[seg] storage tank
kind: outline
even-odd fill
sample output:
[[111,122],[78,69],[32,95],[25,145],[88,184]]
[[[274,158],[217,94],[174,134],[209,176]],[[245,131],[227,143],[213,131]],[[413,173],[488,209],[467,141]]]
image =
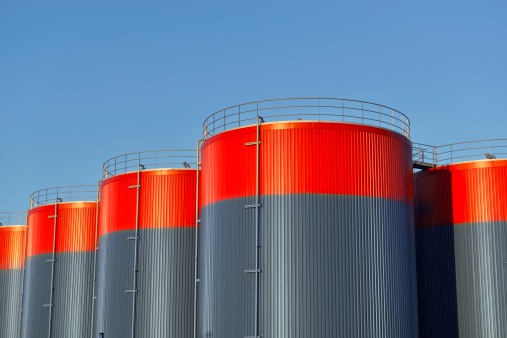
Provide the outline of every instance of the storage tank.
[[196,175],[195,150],[159,150],[121,155],[106,161],[103,167],[103,180],[101,188],[101,200],[99,242],[97,265],[97,292],[94,337],[120,338],[133,337],[143,338],[188,337],[192,336],[194,295],[194,230],[196,218]]
[[202,146],[202,198],[199,259],[198,336],[221,338],[254,337],[417,337],[417,311],[414,238],[411,143],[409,139],[409,121],[402,113],[384,106],[366,102],[341,99],[277,99],[244,104],[224,109],[208,117],[204,124],[205,141]]
[[91,334],[92,297],[94,253],[98,211],[97,187],[93,185],[87,186],[71,186],[51,188],[38,191],[31,195],[31,207],[28,213],[27,222],[28,226],[27,235],[26,266],[25,270],[21,337],[28,338],[55,337],[89,338]]
[[26,212],[0,212],[0,337],[7,338],[18,338],[20,335],[20,324],[22,305],[22,290],[23,272],[25,252],[26,218]]
[[415,207],[420,333],[420,337],[471,337],[507,337],[507,264],[507,159],[507,140],[485,140],[459,143],[436,147],[414,145],[414,153],[417,158],[423,151],[437,167],[415,174]]

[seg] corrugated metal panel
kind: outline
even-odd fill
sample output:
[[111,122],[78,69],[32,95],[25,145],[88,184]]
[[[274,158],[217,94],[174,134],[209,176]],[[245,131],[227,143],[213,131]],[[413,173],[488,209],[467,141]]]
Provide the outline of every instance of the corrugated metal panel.
[[20,334],[21,303],[22,279],[22,270],[18,269],[12,269],[8,270],[0,270],[0,337],[7,338],[18,338]]
[[507,327],[504,322],[507,315],[507,267],[505,263],[507,235],[507,161],[503,160],[470,162],[438,168],[417,174],[415,181],[415,202],[416,208],[418,277],[421,337],[457,337],[459,332],[459,337],[507,337]]
[[[139,217],[139,228],[180,227],[195,227],[195,194],[196,174],[195,170],[175,170],[150,170],[141,172],[141,187]],[[137,185],[137,172],[115,176],[103,182],[101,190],[101,207],[104,211],[100,213],[100,235],[116,231],[135,229],[136,201],[136,190],[128,187]]]
[[0,226],[0,270],[13,269],[22,269],[24,265],[25,245],[26,226]]
[[23,302],[22,325],[21,338],[34,338],[47,337],[49,321],[49,310],[42,305],[49,303],[49,298],[51,283],[51,265],[46,263],[46,259],[50,259],[51,255],[36,255],[38,256],[27,257],[26,262],[24,281]]
[[459,338],[456,284],[456,269],[454,239],[454,230],[452,226],[433,226],[425,228],[419,228],[416,233],[417,276],[420,338]]
[[[265,338],[288,337],[417,337],[417,309],[415,271],[414,234],[412,208],[405,203],[368,197],[315,194],[299,195],[262,196],[260,227],[261,239],[260,318],[261,336]],[[199,317],[199,337],[235,338],[253,336],[254,314],[254,274],[244,274],[245,269],[255,269],[254,210],[245,210],[244,205],[252,202],[252,197],[219,202],[202,208]]]
[[507,220],[507,173],[507,161],[503,160],[470,162],[440,167],[415,174],[415,197],[416,223],[418,227],[423,227],[489,221],[502,221]]
[[[299,122],[264,124],[260,127],[260,237],[260,336],[266,337],[417,337],[417,311],[415,269],[411,144],[406,138],[384,129],[339,123]],[[207,140],[202,149],[202,233],[200,247],[199,331],[201,337],[245,337],[255,335],[255,274],[245,274],[244,270],[255,270],[255,209],[245,209],[245,205],[255,203],[256,146],[246,146],[246,142],[256,142],[256,127],[246,127],[221,133]]]
[[[65,337],[90,338],[93,268],[93,252],[85,253],[75,252],[73,253],[60,253],[56,255],[55,282],[51,336],[56,338]],[[43,305],[50,303],[50,295],[51,265],[45,262],[53,256],[49,254],[28,257],[25,276],[23,323],[22,338],[35,338],[46,337],[49,329],[49,308]]]
[[443,168],[438,170],[429,170],[426,172],[416,174],[414,181],[414,200],[415,220],[416,228],[424,228],[438,226],[447,226],[453,224],[453,206],[452,183],[452,172]]
[[[138,280],[138,288],[135,321],[135,337],[191,337],[193,332],[193,290],[194,267],[193,263],[194,247],[194,229],[140,229]],[[125,338],[131,336],[132,316],[132,294],[124,292],[132,287],[132,279],[133,243],[126,240],[127,236],[133,236],[133,231],[119,231],[101,237],[97,272],[98,276],[94,336],[101,332],[108,338]]]
[[[139,227],[137,288],[134,325],[136,337],[191,337],[193,330],[194,235],[196,196],[196,170],[158,169],[143,171],[140,176]],[[131,336],[132,320],[132,293],[124,293],[133,288],[133,267],[135,242],[126,238],[135,236],[137,190],[128,187],[137,185],[137,172],[115,176],[105,181],[101,191],[100,228],[100,247],[98,255],[97,284],[97,293],[94,334],[105,333],[105,337],[114,337],[123,338]]]
[[22,303],[22,282],[23,274],[22,269],[24,265],[25,241],[26,226],[2,226],[0,229],[0,322],[0,337],[11,338],[18,338],[20,334],[21,307]]
[[462,225],[454,227],[455,248],[458,316],[460,337],[464,338],[485,337],[498,338],[507,336],[507,266],[506,262],[507,252],[507,222],[484,222]]
[[[278,123],[261,125],[260,170],[260,195],[304,193],[342,194],[380,197],[412,203],[412,162],[410,141],[398,134],[378,128],[342,123],[298,123]],[[251,196],[255,194],[255,146],[245,146],[246,142],[256,141],[256,127],[246,127],[222,133],[207,140],[202,148],[202,205],[236,197]]]
[[[94,255],[97,203],[93,202],[60,203],[57,208],[56,245],[56,260],[54,264],[54,292],[52,301],[50,296],[54,222],[55,205],[50,205],[34,208],[28,212],[27,259],[24,283],[22,325],[22,338],[28,338],[46,336],[51,324],[51,337],[77,337],[88,338],[90,334],[93,278],[93,261]],[[49,307],[44,305],[53,304],[50,325]]]
[[[95,229],[97,206],[97,202],[73,202],[58,204],[57,236],[56,239],[56,252],[93,251],[95,244]],[[54,219],[49,217],[55,214],[55,205],[51,204],[35,208],[28,211],[28,220],[27,257],[40,254],[52,253],[53,249],[53,237]]]

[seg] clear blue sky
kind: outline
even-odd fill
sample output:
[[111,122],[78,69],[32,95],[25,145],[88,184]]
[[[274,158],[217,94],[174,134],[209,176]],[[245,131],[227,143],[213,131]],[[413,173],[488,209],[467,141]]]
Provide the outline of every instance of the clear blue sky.
[[94,184],[100,179],[102,163],[113,156],[143,150],[193,147],[200,136],[202,123],[207,116],[224,107],[248,101],[279,97],[311,96],[340,97],[370,101],[397,108],[411,119],[413,141],[438,145],[466,140],[507,137],[507,5],[505,1],[328,1],[205,1],[4,1],[0,1],[0,211],[27,210],[31,191],[60,185]]

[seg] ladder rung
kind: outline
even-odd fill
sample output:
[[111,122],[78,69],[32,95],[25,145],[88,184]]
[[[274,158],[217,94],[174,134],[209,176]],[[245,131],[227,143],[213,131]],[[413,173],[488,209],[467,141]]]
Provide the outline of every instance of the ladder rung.
[[138,240],[141,238],[139,236],[135,237],[136,236],[132,237],[127,237],[127,240]]
[[247,142],[246,141],[245,146],[257,145],[258,143],[260,146],[261,142],[262,141],[253,141],[251,142]]
[[50,219],[54,218],[58,218],[58,215],[49,215],[48,218]]
[[260,273],[261,271],[261,269],[248,269],[243,271],[245,272],[243,273]]
[[134,188],[139,188],[142,186],[140,185],[132,185],[128,187],[131,189]]
[[43,307],[52,307],[55,305],[53,304],[43,304]]
[[261,336],[246,336],[243,338],[261,338]]
[[52,262],[56,262],[56,259],[49,259],[45,260],[47,263]]
[[125,293],[136,293],[139,291],[137,290],[125,290]]
[[250,205],[245,205],[245,209],[251,208],[255,208],[262,207],[262,204],[248,204]]
[[199,219],[196,221],[199,223],[201,223],[201,220]]

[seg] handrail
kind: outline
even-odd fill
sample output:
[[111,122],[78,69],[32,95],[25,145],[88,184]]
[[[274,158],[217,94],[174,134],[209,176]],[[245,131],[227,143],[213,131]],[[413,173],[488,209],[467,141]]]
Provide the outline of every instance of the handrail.
[[42,205],[53,204],[58,198],[62,202],[85,201],[95,201],[97,193],[97,185],[75,185],[73,186],[62,186],[43,189],[33,192],[30,196],[30,209]]
[[195,168],[195,150],[191,149],[178,149],[176,150],[156,150],[128,153],[116,156],[104,162],[102,173],[102,179],[104,180],[112,176],[129,172],[137,171],[141,164],[146,169],[169,168],[185,168],[185,165]]
[[[486,139],[484,140],[477,140],[454,143],[438,146],[433,146],[417,143],[413,143],[413,160],[430,163],[435,166],[439,166],[475,160],[487,160],[488,158],[486,154],[492,155],[496,158],[507,158],[507,139]],[[421,160],[421,154],[425,154],[423,156],[426,160]]]
[[309,98],[283,98],[249,102],[224,108],[208,116],[203,124],[203,133],[205,139],[224,131],[247,125],[255,125],[258,116],[262,117],[265,122],[271,122],[295,120],[337,121],[341,122],[356,123],[390,129],[410,139],[410,122],[407,116],[395,109],[371,102],[337,98]]
[[26,225],[26,218],[27,212],[25,211],[14,211],[12,212],[0,212],[0,226],[9,226],[22,225]]

